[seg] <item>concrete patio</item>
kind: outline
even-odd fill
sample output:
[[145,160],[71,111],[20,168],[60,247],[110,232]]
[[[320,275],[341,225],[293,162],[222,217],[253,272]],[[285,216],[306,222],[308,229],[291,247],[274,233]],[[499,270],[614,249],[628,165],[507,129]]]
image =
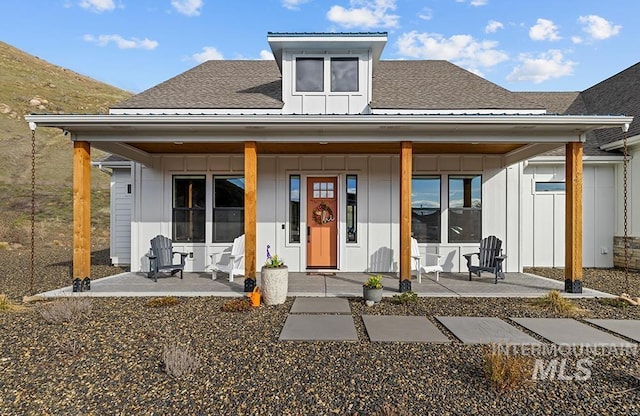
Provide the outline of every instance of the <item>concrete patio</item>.
[[[192,296],[214,296],[231,297],[244,296],[242,277],[236,277],[233,282],[229,282],[225,274],[220,274],[216,280],[211,280],[211,273],[185,273],[182,280],[177,276],[161,275],[156,282],[146,277],[145,273],[128,272],[91,281],[91,291],[78,293],[73,293],[70,286],[42,293],[43,297],[87,296],[99,297]],[[507,273],[506,278],[495,284],[492,276],[488,273],[479,278],[475,276],[470,282],[466,273],[441,273],[439,281],[435,281],[435,275],[423,275],[422,282],[412,281],[412,289],[421,297],[539,297],[554,289],[564,291],[563,282],[525,273]],[[289,276],[288,296],[327,297],[362,297],[362,285],[370,275],[365,273],[305,273],[291,272]],[[399,284],[397,276],[384,276],[383,281],[385,298],[399,293]],[[613,297],[613,295],[585,288],[582,294],[565,294],[566,297]],[[261,279],[258,273],[258,287]]]

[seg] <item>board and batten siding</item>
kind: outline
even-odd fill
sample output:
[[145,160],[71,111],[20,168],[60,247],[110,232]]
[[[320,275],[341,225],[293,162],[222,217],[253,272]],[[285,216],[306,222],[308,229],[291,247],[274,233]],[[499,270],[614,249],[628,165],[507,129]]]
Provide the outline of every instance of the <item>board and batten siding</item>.
[[110,203],[111,207],[110,218],[110,251],[111,263],[116,266],[128,266],[131,262],[131,229],[133,200],[132,193],[132,181],[131,168],[128,167],[124,168],[112,168],[110,190]]
[[[395,273],[399,271],[399,155],[258,155],[257,230],[257,269],[264,263],[267,245],[271,245],[271,254],[276,253],[284,258],[291,271],[304,271],[306,262],[305,213],[307,209],[304,192],[307,176],[334,176],[338,178],[338,231],[339,235],[338,256],[339,270],[347,272],[380,272]],[[243,175],[243,155],[168,155],[154,157],[150,167],[135,165],[133,172],[135,202],[131,230],[132,248],[131,270],[145,271],[149,268],[145,255],[149,251],[149,240],[159,233],[171,237],[172,175],[204,174],[207,178],[207,202],[212,201],[212,175]],[[507,204],[507,189],[512,188],[517,195],[517,181],[513,179],[514,174],[500,167],[500,156],[414,155],[414,175],[441,175],[442,234],[446,236],[448,189],[448,175],[482,174],[483,236],[494,234],[504,241],[505,251],[509,256],[505,264],[505,271],[518,271],[520,267],[517,224],[519,204]],[[229,248],[231,243],[212,244],[212,210],[206,209],[206,243],[175,243],[175,250],[193,253],[193,258],[187,258],[186,271],[205,271],[210,264],[210,255]],[[461,254],[477,251],[478,243],[458,244],[420,244],[421,252],[438,252],[443,255],[445,271],[466,272],[466,262]],[[289,177],[293,174],[301,176],[301,243],[289,243]],[[357,243],[346,243],[346,174],[357,175],[358,220]]]
[[[565,182],[565,164],[537,164],[533,162],[523,166],[521,187],[522,205],[522,230],[523,266],[528,267],[564,267],[565,192],[535,192],[535,182]],[[613,267],[613,238],[617,213],[615,182],[615,164],[589,164],[585,163],[583,171],[583,267],[591,267],[604,268]]]

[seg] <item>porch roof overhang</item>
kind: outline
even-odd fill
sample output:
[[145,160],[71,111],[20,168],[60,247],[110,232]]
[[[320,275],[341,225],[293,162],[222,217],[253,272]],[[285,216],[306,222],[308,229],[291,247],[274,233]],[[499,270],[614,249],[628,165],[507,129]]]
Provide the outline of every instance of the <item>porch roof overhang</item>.
[[209,153],[214,152],[241,153],[243,141],[256,141],[259,153],[397,153],[401,141],[415,142],[414,153],[460,153],[504,155],[504,166],[538,155],[566,143],[585,141],[585,132],[600,128],[623,127],[632,122],[633,116],[603,116],[452,114],[430,115],[332,115],[232,114],[111,114],[107,115],[28,115],[25,120],[38,126],[59,128],[72,133],[72,140],[88,141],[95,147],[147,165],[153,153]]

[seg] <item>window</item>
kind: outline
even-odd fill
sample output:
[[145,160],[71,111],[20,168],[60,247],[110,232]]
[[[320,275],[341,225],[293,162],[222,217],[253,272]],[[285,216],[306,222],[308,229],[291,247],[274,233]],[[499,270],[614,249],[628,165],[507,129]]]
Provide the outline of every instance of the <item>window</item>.
[[439,243],[441,240],[441,181],[440,177],[414,177],[412,180],[412,235],[421,243]]
[[482,205],[481,194],[481,175],[473,176],[449,176],[449,210],[448,215],[449,219],[448,238],[448,243],[475,243],[481,240]]
[[244,177],[230,176],[216,176],[213,180],[213,242],[231,242],[237,237],[244,233],[244,196],[245,184]]
[[291,175],[289,179],[289,243],[300,243],[300,175]]
[[200,242],[205,242],[206,189],[206,178],[203,176],[173,176],[173,229],[172,240],[177,241]]
[[535,192],[565,192],[565,182],[535,182]]
[[347,175],[346,180],[346,217],[347,239],[347,243],[357,243],[357,175]]
[[324,91],[324,58],[296,58],[296,91],[301,92],[320,92]]
[[358,91],[358,58],[331,58],[331,92],[354,92]]

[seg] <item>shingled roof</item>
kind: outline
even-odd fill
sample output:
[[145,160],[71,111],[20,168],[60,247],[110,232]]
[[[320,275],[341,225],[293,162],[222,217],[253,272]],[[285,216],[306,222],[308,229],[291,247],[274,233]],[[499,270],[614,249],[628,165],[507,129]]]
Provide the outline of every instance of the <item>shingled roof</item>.
[[[379,61],[373,77],[372,108],[440,110],[479,109],[507,110],[512,109],[545,109],[541,105],[534,103],[472,73],[446,61]],[[181,74],[112,107],[116,109],[213,109],[221,108],[248,109],[281,109],[283,105],[281,91],[282,80],[275,61],[265,61],[211,60]]]

